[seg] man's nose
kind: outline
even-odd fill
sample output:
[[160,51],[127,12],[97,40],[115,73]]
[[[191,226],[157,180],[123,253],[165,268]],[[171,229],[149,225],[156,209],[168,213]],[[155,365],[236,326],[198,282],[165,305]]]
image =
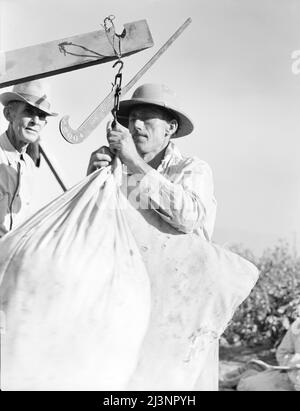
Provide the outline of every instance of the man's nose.
[[32,124],[36,125],[39,124],[46,123],[46,121],[43,121],[39,115],[35,114],[31,116],[31,120]]
[[139,119],[135,119],[134,123],[133,125],[136,130],[142,130],[144,126],[144,124],[143,120]]
[[33,124],[38,124],[40,120],[39,116],[37,114],[33,114],[31,117],[31,122],[35,123]]

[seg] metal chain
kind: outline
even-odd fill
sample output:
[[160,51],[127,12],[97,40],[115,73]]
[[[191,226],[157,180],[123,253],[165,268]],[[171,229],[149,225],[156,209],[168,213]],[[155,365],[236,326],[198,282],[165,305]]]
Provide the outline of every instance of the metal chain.
[[[113,49],[115,54],[119,59],[113,64],[113,69],[118,65],[120,65],[118,72],[115,76],[114,83],[112,83],[113,89],[115,89],[114,102],[114,107],[112,111],[112,114],[114,118],[112,125],[113,128],[116,124],[117,120],[117,113],[119,109],[121,91],[122,79],[122,72],[124,64],[122,60],[122,38],[124,38],[126,34],[125,29],[120,35],[116,33],[115,28],[113,21],[116,17],[114,15],[110,15],[104,19],[104,23],[103,25],[107,38]],[[116,40],[118,44],[116,48]]]
[[[113,22],[114,18],[115,19],[115,15],[110,15],[104,19],[104,24],[101,26],[104,28],[107,38],[113,49],[115,54],[120,60],[122,56],[121,43],[122,38],[124,38],[126,34],[126,33],[125,29],[121,34],[117,34],[115,30],[115,26]],[[116,42],[118,43],[116,48]],[[111,37],[110,35],[111,32]]]
[[112,125],[113,127],[116,125],[117,119],[117,113],[119,109],[120,101],[121,89],[122,81],[122,77],[123,61],[119,60],[113,65],[114,68],[117,64],[121,64],[121,65],[118,72],[115,76],[115,80],[113,86],[114,89],[115,87],[114,102],[114,107],[112,111],[112,116],[113,114],[114,120]]

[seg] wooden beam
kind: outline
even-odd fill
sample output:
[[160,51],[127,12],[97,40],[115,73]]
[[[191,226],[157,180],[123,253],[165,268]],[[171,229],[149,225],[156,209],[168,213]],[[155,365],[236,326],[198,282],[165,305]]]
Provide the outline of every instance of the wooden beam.
[[[70,71],[81,69],[86,67],[111,61],[117,58],[113,46],[113,38],[111,34],[107,34],[104,30],[101,30],[92,32],[23,48],[0,53],[1,55],[0,89],[1,88],[26,81],[51,76]],[[121,39],[122,55],[127,56],[138,52],[153,46],[153,40],[146,20],[142,20],[131,23],[123,24],[126,31],[125,37]],[[114,44],[116,49],[118,49],[118,40]]]

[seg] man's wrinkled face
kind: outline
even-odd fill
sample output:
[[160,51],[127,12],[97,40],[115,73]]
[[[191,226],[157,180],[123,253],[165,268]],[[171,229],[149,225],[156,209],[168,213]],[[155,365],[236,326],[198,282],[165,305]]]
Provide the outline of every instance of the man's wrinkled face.
[[156,154],[166,147],[173,132],[170,133],[170,124],[176,120],[171,120],[170,116],[164,110],[152,105],[137,105],[132,108],[129,115],[129,130],[132,136],[138,152],[142,155],[151,153]]
[[47,114],[37,108],[30,105],[24,102],[13,102],[8,106],[9,114],[9,120],[12,129],[14,133],[14,137],[17,143],[29,144],[35,142],[38,138],[42,130],[47,122],[46,118]]

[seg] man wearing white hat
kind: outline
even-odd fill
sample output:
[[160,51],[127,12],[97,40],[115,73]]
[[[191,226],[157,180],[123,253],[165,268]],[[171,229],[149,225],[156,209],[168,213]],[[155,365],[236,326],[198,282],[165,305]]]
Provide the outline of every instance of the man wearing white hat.
[[[184,157],[171,140],[188,135],[193,131],[193,123],[189,118],[178,106],[174,93],[164,85],[158,84],[145,84],[137,88],[130,100],[121,101],[117,117],[118,121],[114,127],[109,123],[107,129],[107,136],[109,147],[104,146],[92,154],[88,169],[88,174],[99,168],[110,164],[115,153],[127,167],[129,178],[127,182],[127,195],[131,202],[135,199],[141,199],[136,208],[145,208],[145,197],[147,203],[147,207],[153,209],[165,221],[180,232],[189,233],[193,232],[204,237],[209,241],[212,236],[215,221],[216,209],[212,173],[207,163],[195,157]],[[134,184],[134,190],[130,190]],[[141,207],[142,198],[144,202]]]
[[12,91],[0,94],[0,101],[4,106],[3,114],[8,122],[8,127],[5,133],[0,136],[0,238],[32,214],[31,205],[31,189],[34,177],[34,163],[26,151],[29,144],[34,143],[38,140],[41,132],[47,123],[47,117],[58,115],[50,110],[50,105],[42,82],[37,80],[19,84],[14,86]]

